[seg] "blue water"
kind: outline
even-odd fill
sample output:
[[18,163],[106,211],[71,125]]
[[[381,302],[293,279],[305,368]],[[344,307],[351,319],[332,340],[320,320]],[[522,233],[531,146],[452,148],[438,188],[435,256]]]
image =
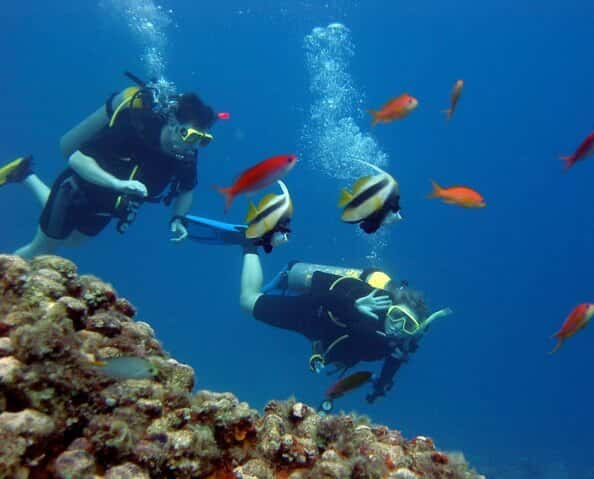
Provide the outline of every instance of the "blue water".
[[[462,450],[471,462],[492,477],[524,477],[531,464],[542,464],[536,477],[587,478],[593,470],[591,436],[594,424],[592,397],[593,331],[586,330],[570,340],[556,356],[547,356],[554,343],[550,338],[576,303],[594,301],[593,159],[587,160],[564,174],[558,155],[571,153],[593,128],[594,94],[594,2],[582,0],[415,1],[287,1],[163,2],[160,11],[151,0],[63,1],[52,7],[49,2],[8,2],[2,6],[1,54],[2,162],[32,151],[40,177],[50,182],[66,165],[58,150],[58,137],[127,83],[121,72],[131,70],[142,76],[162,75],[182,90],[195,90],[219,111],[231,111],[232,119],[215,126],[216,140],[202,152],[193,213],[223,219],[223,200],[210,186],[229,183],[240,170],[274,153],[297,152],[302,160],[287,179],[295,204],[293,241],[262,259],[267,278],[291,259],[359,267],[378,265],[423,291],[433,309],[450,306],[456,313],[431,329],[410,363],[400,371],[391,394],[370,407],[359,390],[337,404],[412,435],[430,435],[444,450]],[[148,204],[124,237],[110,227],[82,249],[62,251],[86,272],[110,281],[139,308],[138,318],[151,323],[170,354],[195,367],[198,387],[233,392],[259,409],[268,399],[294,396],[316,405],[331,380],[308,372],[309,343],[299,336],[259,324],[241,312],[238,303],[241,252],[237,249],[168,243],[168,210]],[[338,220],[337,192],[355,177],[352,158],[360,154],[388,168],[401,183],[404,220],[372,241]],[[25,188],[12,185],[2,190],[0,251],[9,252],[32,238],[40,208]],[[444,184],[470,184],[484,194],[488,208],[468,211],[423,198],[430,191],[430,177]],[[403,121],[371,128],[366,112],[405,90],[419,99],[420,107]],[[447,125],[439,110],[448,106],[451,87],[457,78],[465,79],[465,89],[453,120]],[[241,222],[248,202],[239,197],[226,218]],[[345,25],[339,38],[321,36],[332,21]],[[338,62],[337,77],[319,70],[326,60]],[[338,101],[338,111],[327,102]]]

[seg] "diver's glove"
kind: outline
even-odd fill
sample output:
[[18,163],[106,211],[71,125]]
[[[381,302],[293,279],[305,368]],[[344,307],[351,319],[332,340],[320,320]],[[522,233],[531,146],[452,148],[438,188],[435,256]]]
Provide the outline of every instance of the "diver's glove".
[[184,240],[188,235],[187,225],[186,221],[184,217],[179,215],[176,215],[171,219],[170,224],[170,230],[174,235],[174,237],[170,238],[170,241],[175,242],[180,242]]

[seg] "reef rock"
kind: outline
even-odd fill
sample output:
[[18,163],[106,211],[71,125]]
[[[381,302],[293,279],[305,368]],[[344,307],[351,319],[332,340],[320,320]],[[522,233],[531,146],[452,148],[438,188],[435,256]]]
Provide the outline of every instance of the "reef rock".
[[[232,394],[203,391],[193,394],[194,370],[167,355],[148,324],[132,320],[137,310],[126,300],[119,297],[113,287],[92,276],[79,276],[75,264],[57,256],[40,256],[29,263],[15,256],[0,255],[0,478],[31,479],[323,479],[480,479],[463,461],[438,450],[429,438],[419,437],[406,441],[398,432],[346,415],[321,417],[311,406],[295,401],[270,401],[261,415]],[[138,356],[149,359],[159,373],[151,379],[115,379],[102,374],[92,365],[101,360],[121,356]]]

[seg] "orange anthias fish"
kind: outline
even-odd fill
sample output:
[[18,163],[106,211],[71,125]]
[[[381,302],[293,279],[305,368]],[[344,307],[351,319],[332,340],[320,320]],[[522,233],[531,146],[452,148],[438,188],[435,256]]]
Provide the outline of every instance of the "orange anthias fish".
[[457,104],[461,95],[462,90],[464,85],[464,80],[457,80],[454,85],[451,95],[451,103],[450,108],[443,110],[446,115],[448,120],[450,120],[454,113]]
[[481,208],[486,206],[486,203],[482,195],[472,188],[465,186],[460,186],[442,187],[434,181],[432,180],[433,191],[426,197],[431,198],[439,198],[448,204],[453,204],[467,208]]
[[328,388],[326,392],[326,398],[331,400],[343,396],[344,394],[361,386],[371,379],[372,373],[368,371],[360,371],[340,379]]
[[561,160],[565,161],[565,170],[569,169],[574,164],[578,161],[585,159],[594,153],[594,131],[586,137],[577,149],[572,155],[566,156],[562,156]]
[[407,93],[403,94],[390,100],[385,104],[384,104],[380,110],[368,110],[373,117],[372,126],[374,126],[378,123],[385,123],[404,118],[415,109],[418,107],[418,100]]
[[550,353],[551,354],[555,353],[562,345],[564,341],[586,327],[594,314],[594,304],[590,303],[581,303],[574,308],[564,322],[558,332],[557,332],[552,336],[557,338],[558,342],[554,348]]
[[253,192],[261,189],[271,184],[285,176],[297,163],[297,156],[292,154],[285,154],[271,157],[242,172],[232,186],[228,187],[214,187],[226,197],[226,203],[225,210],[227,211],[236,195]]

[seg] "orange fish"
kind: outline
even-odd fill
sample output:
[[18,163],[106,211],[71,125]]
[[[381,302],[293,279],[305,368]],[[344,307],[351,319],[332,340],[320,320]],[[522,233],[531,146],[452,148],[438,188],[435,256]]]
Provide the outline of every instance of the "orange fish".
[[552,336],[557,338],[558,342],[554,348],[549,354],[555,353],[562,345],[564,341],[586,327],[594,314],[594,304],[590,303],[581,303],[574,308],[564,322],[558,332],[557,332]]
[[453,204],[467,208],[481,208],[486,206],[486,203],[481,194],[469,187],[465,186],[460,186],[442,187],[434,181],[432,180],[433,191],[426,197],[431,198],[439,198],[448,204]]
[[418,100],[407,93],[401,95],[390,100],[385,104],[384,104],[380,110],[368,110],[373,117],[372,126],[374,126],[379,122],[385,123],[404,118],[415,109],[418,107]]
[[451,103],[450,108],[442,111],[446,114],[448,120],[450,120],[453,115],[464,85],[464,80],[457,80],[455,83],[451,93]]

